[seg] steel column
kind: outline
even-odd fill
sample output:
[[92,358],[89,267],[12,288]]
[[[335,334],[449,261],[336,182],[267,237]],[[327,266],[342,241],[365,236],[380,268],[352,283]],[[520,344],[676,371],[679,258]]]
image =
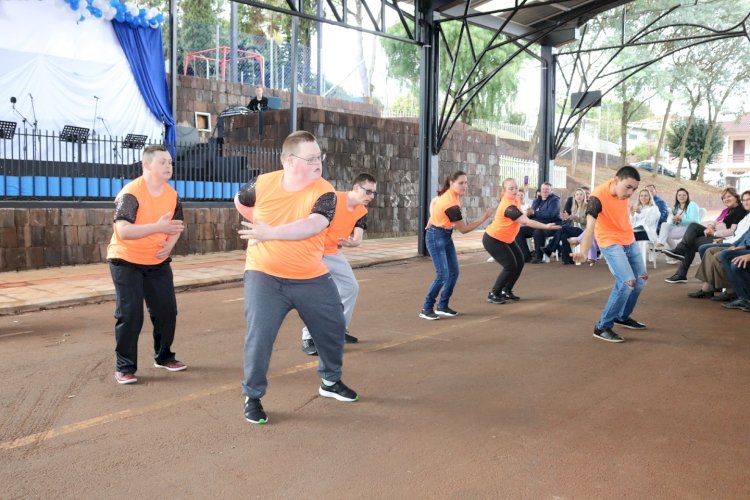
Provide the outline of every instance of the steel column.
[[551,179],[552,169],[552,162],[554,158],[554,149],[555,125],[554,121],[555,113],[555,63],[552,46],[542,45],[540,49],[541,65],[541,87],[539,121],[539,155],[538,188],[541,183]]
[[420,92],[419,125],[420,136],[419,149],[419,215],[417,231],[418,237],[418,253],[423,256],[427,255],[425,240],[425,229],[429,216],[429,209],[431,197],[437,190],[438,160],[433,155],[437,153],[435,148],[437,103],[438,47],[438,35],[434,21],[434,11],[428,5],[422,12],[422,17],[419,29],[421,34],[420,75]]

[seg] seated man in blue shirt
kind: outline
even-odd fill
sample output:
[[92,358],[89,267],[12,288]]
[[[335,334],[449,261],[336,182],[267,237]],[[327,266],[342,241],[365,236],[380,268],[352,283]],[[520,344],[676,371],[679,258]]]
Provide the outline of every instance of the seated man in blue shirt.
[[[560,200],[558,196],[552,192],[552,185],[548,182],[544,182],[541,187],[540,192],[540,197],[534,199],[531,207],[526,211],[525,215],[529,218],[544,224],[552,223],[557,224],[561,224],[560,209]],[[520,230],[515,240],[522,252],[526,261],[535,264],[543,262],[543,253],[546,237],[553,236],[554,231],[532,228],[524,225]],[[526,241],[529,237],[533,237],[534,243],[534,255],[532,256]]]

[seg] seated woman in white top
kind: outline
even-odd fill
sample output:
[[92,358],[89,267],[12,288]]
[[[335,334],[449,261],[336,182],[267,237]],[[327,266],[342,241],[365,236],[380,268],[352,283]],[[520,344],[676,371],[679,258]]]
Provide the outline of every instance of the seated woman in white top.
[[674,240],[679,241],[683,236],[689,225],[694,222],[700,222],[700,210],[697,204],[691,201],[688,191],[683,188],[678,188],[675,198],[675,203],[668,218],[667,222],[663,223],[659,232],[657,239],[657,248],[661,249],[666,247],[673,248],[675,244]]
[[639,193],[638,201],[631,209],[631,220],[634,230],[636,241],[651,241],[656,242],[657,238],[657,227],[660,216],[660,212],[654,201],[650,192],[648,189],[642,189]]

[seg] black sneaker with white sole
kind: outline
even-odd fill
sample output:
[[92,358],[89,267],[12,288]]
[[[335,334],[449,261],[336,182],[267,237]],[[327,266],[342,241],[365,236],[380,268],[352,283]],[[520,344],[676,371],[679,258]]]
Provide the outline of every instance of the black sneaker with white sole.
[[359,400],[357,393],[348,387],[340,380],[331,386],[327,386],[322,381],[319,390],[319,394],[324,397],[334,398],[339,401],[348,402],[353,402]]
[[420,312],[419,316],[420,318],[428,320],[438,320],[440,319],[433,309],[424,309]]
[[662,252],[666,255],[674,259],[681,260],[679,261],[683,261],[685,260],[685,256],[673,250],[667,249],[663,249]]
[[678,273],[675,273],[675,274],[669,277],[664,280],[665,282],[674,284],[675,283],[687,283],[688,281],[687,277]]
[[451,317],[457,316],[459,313],[446,306],[447,307],[438,308],[434,310],[437,315]]
[[268,423],[268,418],[261,404],[260,399],[254,399],[246,396],[244,406],[244,415],[246,420],[251,423],[262,425]]
[[621,326],[631,329],[638,330],[646,329],[646,325],[635,320],[631,318],[624,320],[615,320],[613,324]]
[[610,342],[617,343],[624,342],[625,339],[619,335],[610,328],[606,327],[602,329],[595,327],[593,335],[594,337]]

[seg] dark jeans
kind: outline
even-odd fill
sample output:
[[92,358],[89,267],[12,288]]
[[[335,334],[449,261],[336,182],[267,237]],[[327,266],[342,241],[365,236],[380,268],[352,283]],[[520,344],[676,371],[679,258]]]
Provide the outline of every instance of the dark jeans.
[[531,260],[531,254],[526,240],[532,236],[534,243],[534,255],[540,260],[543,256],[542,250],[545,246],[546,237],[554,236],[554,231],[540,229],[536,229],[526,226],[522,226],[515,240],[523,255],[525,261]]
[[677,273],[683,276],[687,276],[690,267],[700,246],[705,244],[712,243],[714,239],[713,237],[706,237],[704,234],[706,227],[697,223],[690,223],[680,243],[675,247],[674,251],[684,256],[684,258],[679,267]]
[[177,310],[172,270],[170,264],[171,258],[156,266],[134,264],[119,260],[109,260],[109,266],[116,293],[115,326],[116,348],[116,370],[125,373],[135,373],[137,369],[138,339],[143,325],[144,317],[143,302],[145,301],[153,327],[154,359],[160,364],[175,360],[175,354],[170,350],[175,334]]
[[562,262],[571,263],[573,262],[570,256],[572,249],[568,242],[568,238],[577,237],[583,233],[583,229],[574,226],[564,225],[560,229],[554,232],[552,239],[546,248],[550,252],[554,252],[558,250],[562,247],[561,254]]
[[745,249],[743,250],[724,250],[719,253],[718,257],[726,271],[727,278],[738,297],[746,300],[750,300],[750,267],[739,268],[731,262],[733,258],[750,253],[750,250]]
[[458,260],[454,244],[452,240],[452,231],[436,227],[431,225],[426,231],[425,242],[436,271],[436,276],[429,288],[422,307],[424,309],[433,309],[438,295],[442,291],[438,307],[443,308],[447,307],[459,276]]
[[498,276],[492,290],[495,295],[499,295],[503,292],[510,292],[519,278],[523,269],[525,260],[522,251],[515,242],[511,243],[505,243],[498,240],[485,233],[482,240],[483,245],[486,251],[504,268]]

